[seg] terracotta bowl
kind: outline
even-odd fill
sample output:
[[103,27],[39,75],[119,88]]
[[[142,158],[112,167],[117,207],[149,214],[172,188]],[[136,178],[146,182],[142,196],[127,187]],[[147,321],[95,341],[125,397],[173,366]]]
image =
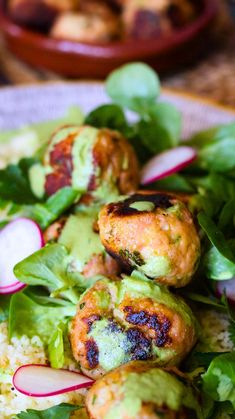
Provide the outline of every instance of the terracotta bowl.
[[218,11],[217,0],[203,0],[204,3],[202,12],[198,18],[184,28],[176,31],[170,35],[155,39],[139,41],[129,40],[114,42],[106,44],[91,44],[60,40],[53,39],[47,36],[22,27],[12,22],[4,11],[5,0],[0,0],[0,27],[3,33],[8,47],[12,53],[22,60],[35,67],[52,71],[64,76],[75,77],[81,77],[102,78],[115,68],[127,62],[134,61],[144,61],[151,65],[159,72],[172,71],[191,62],[201,54],[210,48],[211,44],[213,23]]

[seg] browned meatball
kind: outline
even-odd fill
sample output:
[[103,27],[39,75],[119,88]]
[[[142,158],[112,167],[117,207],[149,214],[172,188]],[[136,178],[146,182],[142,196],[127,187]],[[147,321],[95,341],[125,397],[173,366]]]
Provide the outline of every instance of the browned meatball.
[[146,2],[145,0],[140,1],[138,0],[122,0],[123,10],[123,19],[126,33],[135,38],[146,39],[152,37],[158,37],[164,34],[170,33],[175,28],[183,26],[192,20],[195,16],[195,8],[191,0],[150,0]]
[[52,137],[45,155],[44,162],[44,166],[46,175],[45,182],[45,191],[47,195],[52,195],[61,188],[65,186],[71,186],[82,194],[90,193],[96,200],[105,202],[112,195],[124,194],[129,193],[137,188],[139,179],[139,175],[137,159],[133,149],[126,139],[116,131],[105,129],[99,129],[89,126],[68,126],[59,129]]
[[57,14],[63,12],[76,9],[78,5],[78,0],[10,0],[8,3],[8,8],[10,16],[17,22],[21,24],[45,28],[45,29],[50,26]]
[[183,201],[176,196],[165,192],[156,192],[139,192],[122,201],[106,205],[101,211],[99,217],[99,225],[101,241],[108,252],[114,257],[128,266],[138,269],[150,278],[156,279],[156,281],[170,286],[181,287],[185,286],[191,279],[197,267],[200,255],[200,239],[194,223],[193,217]]
[[192,348],[196,340],[196,322],[192,312],[182,299],[171,294],[167,289],[152,282],[132,277],[125,276],[122,280],[113,281],[106,279],[98,281],[87,291],[78,304],[77,313],[73,320],[70,338],[73,354],[84,372],[95,379],[113,369],[132,360],[154,360],[160,365],[176,365],[185,357]]
[[192,390],[192,388],[184,375],[175,368],[171,369],[161,369],[149,362],[133,361],[110,372],[93,384],[86,397],[86,405],[90,418],[95,419],[113,418],[124,419],[192,419],[197,417],[200,411],[200,407],[197,398],[197,392]]
[[52,28],[50,33],[52,37],[65,39],[82,42],[103,42],[112,40],[120,36],[120,20],[118,16],[112,12],[112,10],[106,5],[96,1],[82,2],[79,12],[71,12],[60,15],[56,20]]

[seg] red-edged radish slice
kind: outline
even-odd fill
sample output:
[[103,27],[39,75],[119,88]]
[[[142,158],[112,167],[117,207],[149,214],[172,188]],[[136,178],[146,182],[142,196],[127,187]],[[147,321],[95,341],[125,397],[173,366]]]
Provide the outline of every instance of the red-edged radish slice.
[[13,269],[16,264],[41,248],[44,244],[42,231],[38,225],[32,220],[25,218],[18,218],[10,223],[0,231],[0,294],[8,294],[16,292],[23,288],[25,285],[18,281],[13,272]]
[[0,294],[12,294],[17,292],[21,290],[26,287],[26,285],[18,281],[15,285],[11,287],[1,288],[0,289]]
[[46,365],[28,364],[17,369],[13,377],[13,385],[20,393],[33,397],[48,397],[89,387],[93,384],[94,380],[76,372],[60,369],[54,369]]
[[161,153],[157,155],[147,162],[144,166],[142,170],[141,177],[141,184],[146,185],[155,181],[163,178],[173,174],[181,170],[187,166],[195,160],[197,156],[197,154],[194,148],[187,146],[179,146]]
[[234,305],[235,303],[235,277],[234,279],[228,280],[226,280],[216,281],[216,294],[220,297],[225,293],[227,297],[229,302]]

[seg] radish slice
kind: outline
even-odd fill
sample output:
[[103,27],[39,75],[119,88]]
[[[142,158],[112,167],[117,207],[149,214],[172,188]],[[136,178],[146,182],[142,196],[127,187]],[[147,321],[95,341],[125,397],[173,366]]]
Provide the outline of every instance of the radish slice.
[[46,365],[28,364],[17,369],[13,377],[13,384],[16,389],[23,394],[33,397],[45,397],[52,396],[64,393],[89,387],[93,384],[94,380],[76,372],[60,369],[54,369]]
[[17,292],[21,290],[26,287],[26,285],[18,281],[15,285],[11,287],[1,288],[0,289],[0,294],[12,294]]
[[0,294],[8,294],[16,292],[26,286],[26,285],[18,281],[13,272],[13,269],[16,264],[38,250],[44,245],[42,233],[39,226],[32,220],[25,218],[18,218],[10,223],[0,231]]
[[234,305],[235,303],[235,277],[234,279],[228,280],[216,281],[216,294],[220,297],[225,293],[227,297],[229,302]]
[[175,148],[168,150],[157,155],[147,162],[145,166],[143,167],[141,175],[141,184],[146,185],[155,181],[163,178],[173,174],[179,171],[190,164],[196,159],[197,155],[196,150],[191,147],[187,146],[180,146]]

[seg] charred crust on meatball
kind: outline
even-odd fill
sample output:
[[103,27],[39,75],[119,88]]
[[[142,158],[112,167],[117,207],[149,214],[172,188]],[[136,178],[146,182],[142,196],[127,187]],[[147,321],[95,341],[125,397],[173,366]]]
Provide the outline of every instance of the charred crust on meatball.
[[151,359],[152,355],[152,347],[151,340],[146,337],[144,333],[137,328],[130,328],[132,329],[128,329],[126,333],[128,342],[131,344],[131,360],[146,360]]
[[29,27],[33,27],[37,28],[41,30],[48,30],[58,14],[57,8],[53,6],[43,2],[42,0],[36,0],[32,1],[26,0],[22,0],[15,4],[10,4],[8,8],[8,12],[11,18],[16,22],[23,25],[28,25]]
[[[163,209],[167,209],[173,206],[171,201],[173,196],[161,193],[149,194],[141,194],[137,193],[120,202],[114,203],[109,204],[107,210],[108,215],[127,216],[135,215],[139,212],[138,209],[131,207],[131,204],[138,202],[143,202],[141,201],[153,203],[155,209],[159,208]],[[146,210],[141,212],[147,212]]]
[[171,342],[171,340],[169,336],[169,332],[171,325],[170,321],[164,316],[161,316],[161,318],[155,314],[150,314],[146,311],[142,310],[140,311],[136,311],[130,306],[126,306],[123,311],[126,312],[126,321],[131,324],[138,326],[146,326],[149,330],[154,330],[156,334],[156,338],[155,342],[157,347],[163,347],[167,344]]
[[50,153],[50,164],[53,169],[53,173],[47,175],[46,178],[45,188],[47,195],[52,195],[58,190],[66,186],[71,186],[72,182],[73,161],[72,152],[73,145],[74,141],[74,135],[71,135],[65,139],[66,140],[61,141],[54,146]]
[[95,321],[101,320],[101,316],[97,315],[93,314],[95,315],[88,316],[90,317],[84,318],[82,319],[85,324],[86,322],[87,326],[88,330],[87,329],[88,333],[91,331],[92,326]]
[[87,340],[85,344],[86,355],[86,359],[90,368],[92,369],[97,367],[99,363],[99,350],[97,345],[93,338]]

